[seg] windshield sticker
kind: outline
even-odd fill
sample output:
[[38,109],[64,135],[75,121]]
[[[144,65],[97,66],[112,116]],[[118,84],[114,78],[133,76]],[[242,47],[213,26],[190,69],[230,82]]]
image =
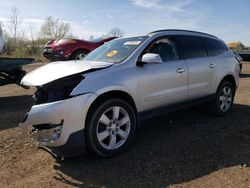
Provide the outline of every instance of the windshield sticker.
[[119,51],[114,50],[106,54],[108,57],[112,57],[116,55],[118,52]]
[[122,45],[139,45],[141,42],[142,41],[127,41]]

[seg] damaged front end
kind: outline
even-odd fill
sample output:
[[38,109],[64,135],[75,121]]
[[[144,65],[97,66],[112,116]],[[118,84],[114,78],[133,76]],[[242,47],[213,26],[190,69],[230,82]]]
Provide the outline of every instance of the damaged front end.
[[75,74],[77,75],[73,75],[69,76],[53,81],[42,86],[37,86],[37,90],[34,95],[35,105],[53,102],[67,99],[73,97],[69,95],[73,90],[84,78],[85,77],[80,74]]
[[[36,91],[33,97],[35,105],[40,105],[48,103],[53,103],[53,102],[65,100],[71,98],[70,94],[73,90],[84,78],[81,74],[75,74],[77,75],[73,75],[63,78],[59,79],[50,83],[46,84],[42,86],[38,86]],[[37,140],[40,144],[41,145],[46,145],[46,143],[55,141],[60,137],[62,129],[64,123],[64,119],[60,119],[56,122],[48,122],[40,124],[34,124],[32,129],[31,131],[35,136],[35,140]]]
[[82,92],[73,95],[73,90],[79,85],[84,84],[85,77],[88,73],[111,66],[111,64],[86,62],[81,64],[78,63],[68,62],[68,64],[64,62],[60,63],[51,63],[33,71],[24,77],[21,83],[26,86],[34,86],[38,89],[33,96],[35,103],[19,125],[23,129],[31,133],[37,142],[39,146],[45,147],[57,154],[61,156],[70,156],[85,152],[85,139],[84,135],[85,122],[88,110],[90,106],[96,97],[96,94],[90,91]]
[[36,141],[40,143],[42,146],[43,142],[45,146],[47,142],[53,142],[57,140],[60,137],[64,120],[59,121],[61,122],[55,123],[45,123],[41,124],[33,125],[32,131],[31,132],[35,133],[36,137],[35,136]]
[[36,141],[39,147],[46,147],[51,152],[60,156],[68,156],[77,155],[85,152],[85,147],[84,126],[87,112],[92,102],[96,96],[94,93],[85,93],[75,96],[70,95],[73,90],[84,78],[81,74],[76,74],[51,82],[42,86],[37,86],[37,91],[33,97],[35,102],[30,111],[25,116],[23,121],[18,125],[23,129],[29,132]]

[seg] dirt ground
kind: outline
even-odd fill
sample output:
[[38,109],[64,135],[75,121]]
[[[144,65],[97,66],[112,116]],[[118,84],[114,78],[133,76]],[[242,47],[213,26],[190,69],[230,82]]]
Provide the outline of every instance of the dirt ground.
[[[105,159],[98,158],[90,154],[60,161],[54,159],[50,154],[36,148],[34,143],[27,133],[23,133],[18,127],[18,123],[29,109],[32,102],[33,89],[26,90],[15,85],[4,86],[0,88],[0,187],[154,187],[250,187],[250,96],[250,64],[243,64],[243,74],[240,80],[240,86],[236,94],[235,103],[231,114],[226,117],[216,117],[205,110],[204,105],[198,106],[149,120],[142,123],[143,127],[137,131],[136,138],[130,150],[115,158]],[[27,66],[26,70],[32,70],[41,64]]]

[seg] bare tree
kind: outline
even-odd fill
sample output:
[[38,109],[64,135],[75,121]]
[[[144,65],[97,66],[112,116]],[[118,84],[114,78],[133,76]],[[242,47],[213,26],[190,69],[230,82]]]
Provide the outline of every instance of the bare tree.
[[0,21],[0,35],[3,35],[2,24]]
[[17,8],[18,7],[14,6],[12,8],[12,14],[10,16],[9,25],[9,29],[12,39],[13,37],[14,42],[16,42],[18,37],[18,35],[20,32],[20,28],[19,28],[22,22],[22,19],[19,17]]
[[47,17],[44,22],[44,23],[41,27],[40,31],[43,38],[50,39],[64,38],[65,37],[71,35],[71,28],[69,24],[70,23],[62,22],[58,19],[56,19],[52,17]]
[[34,51],[35,45],[34,31],[34,28],[32,24],[31,26],[31,22],[29,25],[30,35],[31,42],[32,52]]
[[30,22],[29,26],[30,34],[30,38],[33,44],[34,40],[34,30],[33,32],[34,28],[33,26]]
[[122,37],[124,34],[124,32],[120,29],[116,27],[116,28],[111,29],[108,33],[108,36],[113,37]]
[[0,53],[3,51],[4,47],[4,41],[2,28],[2,24],[0,21]]
[[92,35],[91,36],[90,34],[89,39],[91,42],[94,38],[94,36]]

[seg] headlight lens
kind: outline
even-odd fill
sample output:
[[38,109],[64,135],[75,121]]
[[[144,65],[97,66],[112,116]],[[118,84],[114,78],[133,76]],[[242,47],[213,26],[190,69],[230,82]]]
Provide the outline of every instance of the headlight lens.
[[56,56],[59,56],[64,55],[64,51],[62,50],[57,50],[55,53]]
[[37,90],[34,96],[35,102],[35,104],[41,104],[46,103],[53,102],[66,99],[71,97],[70,94],[73,90],[84,78],[81,74],[76,74],[78,75],[73,75],[63,78],[59,79],[44,85],[40,87],[37,87]]

